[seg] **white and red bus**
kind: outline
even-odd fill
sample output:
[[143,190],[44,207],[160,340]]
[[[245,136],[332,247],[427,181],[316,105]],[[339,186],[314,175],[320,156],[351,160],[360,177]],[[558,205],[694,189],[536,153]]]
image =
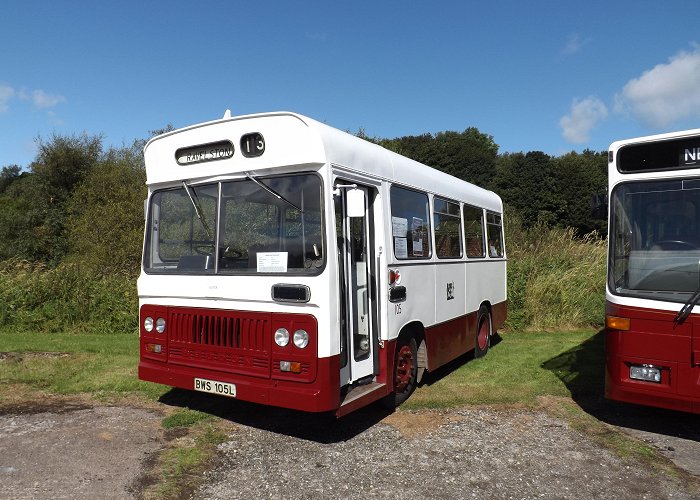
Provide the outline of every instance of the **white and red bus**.
[[609,249],[606,297],[606,397],[621,401],[700,413],[700,310],[694,308],[700,299],[700,129],[613,142],[609,151]]
[[304,116],[283,112],[233,117],[227,112],[224,118],[166,133],[151,140],[145,147],[148,193],[142,273],[138,281],[140,308],[140,379],[270,405],[314,412],[333,411],[339,416],[379,399],[398,405],[410,395],[426,369],[433,370],[473,349],[478,357],[488,351],[491,335],[506,319],[506,267],[501,199],[497,195]]

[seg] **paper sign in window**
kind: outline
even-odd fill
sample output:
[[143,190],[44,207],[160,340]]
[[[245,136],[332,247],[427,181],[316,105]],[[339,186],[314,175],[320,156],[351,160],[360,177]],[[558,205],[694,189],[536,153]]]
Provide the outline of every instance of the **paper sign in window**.
[[408,258],[408,253],[407,238],[398,237],[394,237],[394,243],[395,255],[397,258],[404,259]]
[[407,233],[408,223],[407,218],[396,217],[392,217],[392,235],[400,237],[405,237]]
[[257,252],[257,272],[266,273],[287,273],[288,252]]
[[413,243],[412,247],[413,255],[418,256],[423,256],[423,220],[420,218],[412,217],[412,228],[413,238],[412,236]]

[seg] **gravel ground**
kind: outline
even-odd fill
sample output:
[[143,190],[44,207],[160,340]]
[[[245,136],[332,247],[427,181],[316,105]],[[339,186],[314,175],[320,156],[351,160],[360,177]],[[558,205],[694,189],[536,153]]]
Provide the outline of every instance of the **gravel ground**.
[[83,405],[62,402],[47,409],[44,404],[40,410],[30,409],[21,412],[0,414],[0,499],[115,499],[136,498],[140,487],[138,479],[151,456],[163,447],[161,417],[152,411],[128,407],[88,407]]
[[[221,446],[219,463],[205,475],[204,484],[192,494],[192,499],[271,498],[289,499],[306,498],[587,498],[698,498],[698,482],[681,473],[676,478],[649,472],[610,453],[563,422],[539,410],[472,408],[440,413],[398,411],[391,414],[367,408],[339,420],[240,403],[222,404],[220,398],[195,395],[187,391],[174,391],[162,401],[162,409],[189,406],[227,419],[231,438]],[[159,451],[169,446],[170,436],[160,427],[164,410],[122,406],[93,406],[89,401],[73,402],[62,400],[0,411],[0,499],[54,499],[61,498],[120,499],[141,498]],[[700,457],[700,443],[693,436],[674,445],[675,455],[683,448],[687,454]],[[692,427],[696,421],[688,416],[686,423]],[[648,421],[659,422],[651,412]]]
[[221,445],[222,458],[218,467],[207,474],[206,483],[192,497],[196,499],[264,498],[515,498],[613,498],[617,499],[696,498],[694,491],[680,481],[656,475],[626,463],[572,429],[564,422],[537,411],[490,409],[464,409],[447,414],[397,412],[370,426],[351,432],[343,431],[334,439],[334,423],[311,422],[316,428],[312,430],[281,433],[276,429],[239,425],[228,442]]

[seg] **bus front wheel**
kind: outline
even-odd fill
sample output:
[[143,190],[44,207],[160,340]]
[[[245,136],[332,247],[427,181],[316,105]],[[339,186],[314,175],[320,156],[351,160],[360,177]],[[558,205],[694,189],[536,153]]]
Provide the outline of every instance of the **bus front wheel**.
[[392,408],[396,407],[405,402],[415,389],[417,382],[417,345],[414,336],[399,338],[396,348],[394,360],[394,370],[393,374],[394,390],[386,399],[386,406]]

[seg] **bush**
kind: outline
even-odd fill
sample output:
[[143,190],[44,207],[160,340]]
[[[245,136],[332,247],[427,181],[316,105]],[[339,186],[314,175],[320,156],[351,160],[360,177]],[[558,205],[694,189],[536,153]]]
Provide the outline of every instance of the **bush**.
[[507,326],[512,329],[547,330],[601,325],[604,317],[606,263],[606,242],[595,232],[576,239],[574,229],[551,228],[540,222],[527,230],[517,216],[507,215],[505,220],[508,267],[509,316]]
[[135,277],[122,274],[107,276],[98,276],[76,264],[61,264],[55,268],[49,268],[43,264],[11,259],[0,263],[0,325],[11,328],[49,332],[65,331],[99,333],[136,333],[138,329],[138,300]]

